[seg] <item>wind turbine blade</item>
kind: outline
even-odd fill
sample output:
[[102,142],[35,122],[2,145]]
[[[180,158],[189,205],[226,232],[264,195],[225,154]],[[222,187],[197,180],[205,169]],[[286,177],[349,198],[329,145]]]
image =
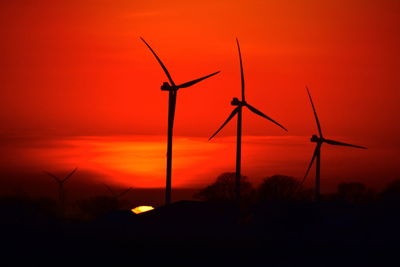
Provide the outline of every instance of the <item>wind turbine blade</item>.
[[219,73],[221,71],[216,71],[218,72],[213,73],[198,79],[176,86],[179,88],[186,88],[191,86],[201,81],[210,77]]
[[317,144],[314,151],[312,158],[308,167],[302,181],[301,181],[300,185],[302,185],[307,177],[312,166],[314,161],[318,154],[318,152],[320,148],[320,144]]
[[126,190],[120,193],[117,197],[119,198],[126,194],[130,191],[131,191],[132,188],[131,187]]
[[77,167],[71,171],[62,181],[63,182],[64,182],[70,178],[77,170],[78,168]]
[[53,178],[58,182],[61,182],[61,180],[55,175],[49,172],[45,171],[43,171],[43,172]]
[[355,145],[350,144],[341,142],[328,139],[324,139],[324,143],[325,141],[326,143],[331,145],[346,146],[358,148],[363,149],[367,149],[366,147]]
[[314,106],[311,95],[309,91],[308,87],[306,87],[307,92],[311,103],[314,114],[316,121],[318,129],[320,136],[320,137],[324,136],[322,134],[322,132],[319,120]]
[[245,103],[245,105],[249,110],[258,115],[265,118],[270,121],[274,123],[286,131],[288,131],[285,127],[280,124],[269,117],[254,107],[247,103]]
[[240,63],[241,79],[241,89],[242,97],[242,101],[245,101],[245,84],[244,75],[242,59],[240,47],[238,39],[236,37],[236,40],[238,51]]
[[210,140],[216,135],[218,134],[220,130],[222,130],[223,127],[236,115],[240,107],[236,107],[229,116],[219,129],[208,139]]
[[169,80],[172,86],[175,86],[175,84],[170,74],[165,66],[161,60],[155,52],[147,42],[141,37],[140,38],[150,50],[157,60],[158,62],[161,66]]
[[108,185],[104,184],[103,184],[111,194],[114,198],[115,195],[113,191]]

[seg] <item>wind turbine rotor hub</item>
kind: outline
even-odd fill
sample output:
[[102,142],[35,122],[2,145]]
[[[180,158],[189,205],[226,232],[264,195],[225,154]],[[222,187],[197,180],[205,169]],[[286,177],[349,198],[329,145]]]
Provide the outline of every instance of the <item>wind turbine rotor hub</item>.
[[238,106],[242,104],[242,103],[239,99],[235,97],[235,98],[232,99],[231,104],[231,105],[236,106]]
[[161,90],[164,91],[170,91],[175,89],[167,82],[164,82],[161,87]]
[[311,139],[309,140],[312,142],[319,142],[322,140],[316,135],[312,135]]

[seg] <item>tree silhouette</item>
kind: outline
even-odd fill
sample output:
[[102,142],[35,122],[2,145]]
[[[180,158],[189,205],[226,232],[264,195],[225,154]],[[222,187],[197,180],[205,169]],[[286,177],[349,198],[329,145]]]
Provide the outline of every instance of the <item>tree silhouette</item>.
[[[217,202],[234,202],[236,198],[235,182],[236,180],[236,173],[232,172],[226,172],[219,175],[214,183],[206,187],[199,192],[192,196],[197,199],[208,201]],[[250,182],[248,181],[246,176],[241,176],[240,183],[240,189],[241,199],[245,200],[251,198],[252,194],[254,190]]]
[[273,176],[265,178],[262,183],[259,187],[257,193],[258,200],[262,202],[277,201],[298,200],[302,199],[306,199],[311,196],[309,191],[304,189],[303,185],[296,179],[293,177],[282,175],[273,175]]

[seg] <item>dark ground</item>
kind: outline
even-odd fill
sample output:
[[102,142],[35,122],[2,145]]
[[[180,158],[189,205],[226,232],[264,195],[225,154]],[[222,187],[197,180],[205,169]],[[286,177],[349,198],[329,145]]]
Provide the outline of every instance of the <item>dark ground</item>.
[[51,211],[51,203],[28,200],[7,198],[1,200],[1,266],[158,266],[162,264],[170,266],[178,265],[191,266],[399,266],[400,217],[398,204],[374,203],[353,204],[337,202],[288,202],[270,203],[250,208],[243,208],[240,215],[232,205],[189,201],[178,201],[167,207],[160,207],[152,211],[138,215],[122,210],[110,212],[104,215],[89,219],[79,219]]

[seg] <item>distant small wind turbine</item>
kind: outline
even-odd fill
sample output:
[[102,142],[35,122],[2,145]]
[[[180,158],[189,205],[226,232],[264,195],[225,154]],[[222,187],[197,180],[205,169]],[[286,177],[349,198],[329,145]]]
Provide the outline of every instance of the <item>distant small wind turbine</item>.
[[132,190],[132,187],[130,187],[127,189],[118,193],[113,190],[112,188],[105,184],[104,185],[106,188],[111,194],[114,199],[118,200],[125,195],[130,191]]
[[318,128],[319,136],[315,134],[311,137],[310,141],[316,143],[316,146],[310,163],[307,169],[305,176],[300,184],[303,184],[312,166],[315,159],[316,159],[316,166],[315,189],[315,200],[318,201],[320,200],[320,171],[321,149],[322,143],[326,143],[332,145],[345,146],[358,148],[363,149],[367,149],[366,147],[355,145],[345,143],[324,138],[322,132],[319,120],[312,99],[311,95],[307,86],[306,88],[310,101],[312,107],[316,122]]
[[235,193],[236,201],[239,202],[240,200],[240,188],[241,166],[241,149],[242,127],[242,108],[245,107],[249,109],[249,110],[257,115],[262,117],[272,122],[280,127],[286,131],[288,130],[283,126],[266,115],[245,101],[245,84],[243,67],[240,47],[238,39],[236,39],[240,63],[241,79],[241,93],[242,99],[240,100],[237,98],[235,96],[231,102],[231,105],[236,106],[232,112],[225,121],[222,125],[209,139],[210,140],[219,133],[226,124],[237,114],[237,134],[236,157],[236,166],[235,189]]
[[166,179],[166,185],[165,202],[167,206],[171,203],[171,199],[172,167],[172,146],[173,128],[175,112],[177,92],[180,89],[189,87],[201,81],[219,73],[220,71],[210,74],[201,78],[178,85],[176,85],[167,69],[160,59],[154,51],[146,41],[142,38],[140,38],[150,50],[155,57],[165,73],[170,83],[166,82],[165,81],[161,87],[161,90],[169,92],[168,121],[168,127],[167,150],[167,156]]
[[65,203],[65,192],[64,183],[76,172],[78,168],[75,168],[67,175],[63,178],[62,179],[55,175],[49,172],[45,171],[43,172],[45,173],[54,179],[57,183],[59,187],[59,200],[62,207],[64,207]]

